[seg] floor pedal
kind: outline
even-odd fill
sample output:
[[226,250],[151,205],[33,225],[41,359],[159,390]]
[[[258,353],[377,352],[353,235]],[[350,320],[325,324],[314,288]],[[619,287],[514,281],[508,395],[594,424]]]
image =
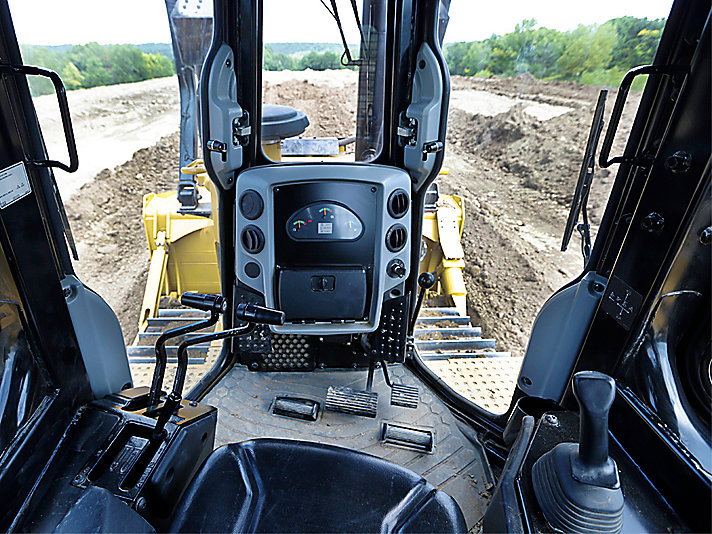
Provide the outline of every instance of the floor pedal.
[[348,387],[336,387],[330,386],[327,391],[325,409],[329,411],[374,418],[376,417],[378,404],[378,393],[371,391],[360,391],[354,390]]
[[417,386],[412,386],[400,384],[392,384],[391,389],[391,405],[396,406],[415,409],[419,406],[419,390]]

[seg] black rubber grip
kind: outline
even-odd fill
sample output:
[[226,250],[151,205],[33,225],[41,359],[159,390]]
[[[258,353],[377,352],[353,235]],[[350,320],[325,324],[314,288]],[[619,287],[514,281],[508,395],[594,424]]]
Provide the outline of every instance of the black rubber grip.
[[186,292],[181,297],[181,303],[185,306],[206,311],[214,311],[220,313],[224,313],[226,310],[226,300],[221,295],[205,294],[200,293]]
[[271,309],[253,304],[245,303],[237,304],[235,318],[240,321],[245,321],[251,323],[277,325],[283,325],[285,320],[285,315],[283,311]]

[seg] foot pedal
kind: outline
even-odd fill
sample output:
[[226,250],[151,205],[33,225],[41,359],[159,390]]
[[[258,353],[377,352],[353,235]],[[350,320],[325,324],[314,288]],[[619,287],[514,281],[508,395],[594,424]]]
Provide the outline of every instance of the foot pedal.
[[391,405],[415,409],[419,406],[419,390],[417,386],[411,386],[400,384],[392,384],[391,389]]
[[371,391],[357,391],[347,387],[336,387],[330,386],[327,391],[325,409],[329,411],[337,412],[361,416],[375,418],[377,413],[378,399],[378,393]]

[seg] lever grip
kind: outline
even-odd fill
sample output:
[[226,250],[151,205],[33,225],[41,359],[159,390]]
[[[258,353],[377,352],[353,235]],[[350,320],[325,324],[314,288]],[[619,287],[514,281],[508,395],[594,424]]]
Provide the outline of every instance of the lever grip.
[[285,315],[283,311],[268,308],[248,303],[241,303],[236,306],[235,319],[253,323],[276,325],[283,325],[285,320]]
[[227,309],[227,302],[225,298],[220,295],[206,294],[190,292],[184,292],[181,297],[181,304],[193,308],[211,312],[224,313]]
[[614,380],[609,376],[599,372],[591,371],[582,371],[573,376],[573,392],[579,404],[580,410],[579,460],[584,467],[589,468],[602,466],[606,464],[609,456],[608,429],[608,417],[615,395],[616,388]]
[[422,290],[426,290],[432,288],[436,281],[435,275],[427,271],[420,274],[417,280],[418,284]]

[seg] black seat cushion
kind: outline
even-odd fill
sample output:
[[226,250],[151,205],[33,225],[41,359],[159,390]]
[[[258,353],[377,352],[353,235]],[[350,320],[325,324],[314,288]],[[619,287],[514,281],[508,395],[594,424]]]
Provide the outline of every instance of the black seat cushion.
[[221,447],[214,451],[199,470],[177,507],[171,530],[178,532],[466,532],[462,512],[452,498],[409,470],[384,460],[348,449],[315,443],[277,439],[258,439]]

